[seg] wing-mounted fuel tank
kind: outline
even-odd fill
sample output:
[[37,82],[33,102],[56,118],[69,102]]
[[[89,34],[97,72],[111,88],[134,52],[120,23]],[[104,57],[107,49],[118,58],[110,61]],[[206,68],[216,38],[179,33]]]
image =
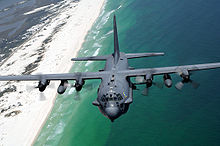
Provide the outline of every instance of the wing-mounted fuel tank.
[[66,91],[68,82],[67,80],[62,80],[57,90],[58,93],[61,94],[62,94]]

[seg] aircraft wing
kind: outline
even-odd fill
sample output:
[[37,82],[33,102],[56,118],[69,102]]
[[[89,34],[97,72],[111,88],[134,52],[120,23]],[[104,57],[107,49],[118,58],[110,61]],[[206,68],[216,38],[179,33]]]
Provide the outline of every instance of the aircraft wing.
[[180,73],[185,71],[189,71],[206,70],[211,69],[220,68],[220,63],[210,63],[206,64],[201,64],[189,65],[179,66],[165,67],[153,68],[141,69],[129,70],[121,71],[119,72],[125,76],[129,77],[142,76],[149,74],[154,75],[168,74],[173,73]]
[[[12,80],[19,81],[24,81],[51,80],[77,80],[84,79],[82,80],[91,79],[101,79],[105,77],[105,75],[109,75],[111,73],[108,71],[103,71],[99,72],[83,72],[54,74],[50,74],[30,75],[25,75],[5,76],[0,76],[0,81],[14,81]],[[117,72],[123,76],[128,77],[143,76],[148,74],[155,75],[167,74],[174,73],[180,73],[184,71],[189,71],[206,70],[211,69],[220,68],[220,63],[210,63],[206,64],[201,64],[191,65],[177,66],[167,67],[151,68],[143,69],[127,70],[119,71]]]
[[48,74],[30,75],[23,75],[5,76],[0,76],[0,81],[26,81],[49,80],[69,80],[90,79],[100,79],[104,77],[108,72],[107,71],[104,71],[100,72],[80,72],[72,73],[54,74]]

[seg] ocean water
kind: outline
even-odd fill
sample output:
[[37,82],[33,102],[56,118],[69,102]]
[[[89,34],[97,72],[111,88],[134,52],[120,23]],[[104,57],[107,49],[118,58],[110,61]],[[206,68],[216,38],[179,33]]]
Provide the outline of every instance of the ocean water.
[[[220,87],[220,69],[206,71],[193,72],[192,79],[200,83],[200,87],[196,90],[189,84],[185,85],[182,91],[178,91],[173,87],[169,89],[164,87],[161,89],[155,86],[151,87],[148,96],[142,96],[140,92],[143,86],[140,86],[138,91],[134,91],[134,101],[131,105],[129,111],[124,115],[119,118],[113,123],[99,112],[98,108],[91,104],[93,100],[97,97],[97,88],[100,80],[87,81],[85,86],[80,94],[75,93],[74,89],[68,89],[65,94],[57,97],[53,110],[42,130],[34,145],[38,146],[45,145],[85,146],[122,145],[131,146],[136,145],[151,146],[166,145],[170,146],[175,145],[197,146],[208,145],[220,145],[220,95],[219,91]],[[115,13],[117,18],[120,48],[121,52],[165,52],[166,56],[129,60],[130,66],[137,68],[156,67],[202,63],[207,63],[220,61],[220,1],[214,0],[207,1],[203,0],[185,1],[173,0],[107,0],[101,14],[89,32],[78,56],[102,55],[112,53],[113,49],[112,18]],[[104,67],[104,62],[76,62],[70,72],[81,71],[97,71]],[[174,84],[182,79],[173,73],[172,77]],[[162,82],[162,75],[154,78],[154,82]],[[0,3],[5,0],[0,0]]]

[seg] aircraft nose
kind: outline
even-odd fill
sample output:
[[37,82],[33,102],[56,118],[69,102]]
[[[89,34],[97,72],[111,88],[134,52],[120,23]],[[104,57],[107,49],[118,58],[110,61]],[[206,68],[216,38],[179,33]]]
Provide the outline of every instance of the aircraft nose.
[[105,112],[108,117],[112,122],[117,118],[120,116],[120,111],[118,107],[114,106],[109,106],[111,107],[107,107],[105,110]]

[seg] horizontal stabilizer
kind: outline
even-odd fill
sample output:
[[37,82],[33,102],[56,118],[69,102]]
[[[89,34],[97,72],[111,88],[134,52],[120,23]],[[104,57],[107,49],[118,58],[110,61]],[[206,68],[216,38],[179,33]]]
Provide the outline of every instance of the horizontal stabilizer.
[[165,54],[163,53],[128,53],[130,54],[125,54],[127,58],[127,59],[138,58],[145,57],[158,56],[162,56]]
[[105,61],[108,57],[109,59],[110,55],[106,55],[104,56],[94,56],[86,57],[72,58],[71,61]]

